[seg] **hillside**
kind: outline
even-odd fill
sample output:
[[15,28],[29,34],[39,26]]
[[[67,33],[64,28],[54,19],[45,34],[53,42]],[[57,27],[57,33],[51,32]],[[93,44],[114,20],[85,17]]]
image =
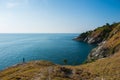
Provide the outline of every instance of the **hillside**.
[[107,23],[107,24],[92,31],[90,31],[83,33],[74,40],[82,41],[86,42],[90,44],[96,44],[99,46],[97,47],[91,51],[92,52],[88,55],[88,59],[87,61],[89,62],[102,58],[110,56],[119,51],[120,47],[120,23],[115,23],[111,24],[111,25]]
[[0,72],[0,80],[120,80],[120,52],[118,53],[117,53],[111,57],[103,59],[98,60],[94,62],[77,66],[66,66],[56,65],[50,62],[44,61],[36,61],[27,63],[19,64],[15,66],[9,68]]
[[[113,36],[111,35],[114,35],[115,30],[119,29],[117,28],[120,28],[120,27],[117,26],[120,26],[120,23],[114,23],[111,25],[107,23],[105,24],[107,25],[104,25],[95,29],[95,30],[88,31],[81,34],[76,38],[75,39],[75,40],[82,41],[92,44],[98,44],[105,40],[106,40],[111,37]],[[116,31],[116,32],[117,32],[118,31]]]

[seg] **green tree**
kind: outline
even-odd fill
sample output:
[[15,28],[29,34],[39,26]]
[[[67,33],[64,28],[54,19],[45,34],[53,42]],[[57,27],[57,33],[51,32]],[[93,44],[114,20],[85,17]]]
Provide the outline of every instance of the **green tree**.
[[65,59],[63,61],[65,65],[69,62],[67,61],[69,60]]
[[111,25],[109,23],[105,23],[107,24],[105,25],[109,27]]

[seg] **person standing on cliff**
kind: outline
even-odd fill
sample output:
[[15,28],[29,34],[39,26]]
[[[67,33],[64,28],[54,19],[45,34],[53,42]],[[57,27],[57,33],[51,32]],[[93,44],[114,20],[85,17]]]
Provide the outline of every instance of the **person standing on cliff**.
[[25,63],[25,58],[23,58],[23,63]]

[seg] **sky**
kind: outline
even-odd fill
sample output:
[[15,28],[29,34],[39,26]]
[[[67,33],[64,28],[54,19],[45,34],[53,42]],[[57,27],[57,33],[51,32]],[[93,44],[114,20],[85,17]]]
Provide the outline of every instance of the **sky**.
[[0,0],[0,33],[81,33],[95,28],[103,25],[107,23],[120,22],[120,0]]

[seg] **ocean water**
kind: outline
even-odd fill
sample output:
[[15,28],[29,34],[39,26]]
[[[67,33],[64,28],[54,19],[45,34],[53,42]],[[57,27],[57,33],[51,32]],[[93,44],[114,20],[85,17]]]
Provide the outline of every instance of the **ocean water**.
[[95,46],[96,45],[91,45],[83,42],[79,42],[71,39],[73,39],[73,38],[79,35],[80,34],[0,34],[0,70],[4,69],[10,66],[20,63],[22,63],[23,58],[25,58],[25,61],[42,60],[46,60],[50,61],[54,63],[63,65],[64,64],[63,60],[65,59],[69,62],[66,63],[69,65],[77,65],[82,63],[86,59],[88,54]]

